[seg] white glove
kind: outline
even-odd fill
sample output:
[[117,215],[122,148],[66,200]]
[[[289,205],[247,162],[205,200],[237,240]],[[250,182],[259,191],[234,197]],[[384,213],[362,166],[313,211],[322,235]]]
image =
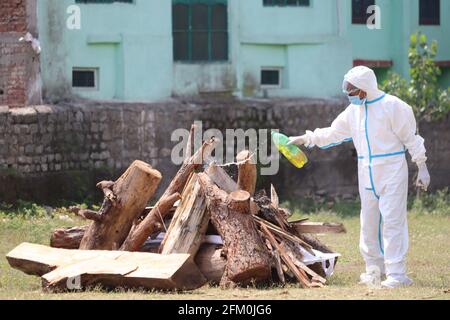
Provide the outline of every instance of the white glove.
[[306,134],[302,136],[297,136],[289,137],[289,141],[288,141],[287,145],[293,145],[302,146],[304,145],[308,147],[311,145],[311,139],[309,135]]
[[430,176],[427,167],[426,163],[423,163],[418,165],[418,175],[416,185],[417,187],[421,187],[424,191],[427,191],[427,189],[430,183]]
[[305,146],[309,148],[311,148],[314,146],[312,142],[311,135],[306,132],[306,134],[302,136],[294,137],[289,137],[288,146],[292,144],[294,144],[300,147],[304,145]]

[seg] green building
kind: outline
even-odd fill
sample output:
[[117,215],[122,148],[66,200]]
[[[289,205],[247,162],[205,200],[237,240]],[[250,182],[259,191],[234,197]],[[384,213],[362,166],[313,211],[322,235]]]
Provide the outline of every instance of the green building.
[[407,53],[410,34],[420,30],[439,44],[437,62],[442,68],[442,86],[450,86],[450,1],[439,0],[127,0],[38,0],[39,38],[42,44],[41,63],[44,96],[51,101],[74,95],[95,100],[156,101],[179,95],[192,95],[208,92],[228,92],[240,97],[333,97],[341,94],[342,76],[354,65],[363,64],[375,69],[380,79],[384,78],[390,69],[408,77]]

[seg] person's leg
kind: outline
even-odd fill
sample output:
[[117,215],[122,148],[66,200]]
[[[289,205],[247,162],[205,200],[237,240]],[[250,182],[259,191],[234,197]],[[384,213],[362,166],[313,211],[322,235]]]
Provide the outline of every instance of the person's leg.
[[380,219],[381,219],[378,200],[371,190],[366,190],[362,190],[361,199],[361,213],[360,220],[361,224],[360,235],[360,241],[359,248],[366,264],[366,273],[371,273],[378,270],[380,276],[385,273],[384,262],[380,225]]
[[387,282],[393,286],[406,285],[411,284],[411,280],[406,275],[406,256],[408,249],[407,203],[408,183],[408,173],[406,161],[396,165],[392,166],[387,171],[388,178],[384,179],[384,189],[379,201],[380,210],[383,218],[383,228],[384,258],[387,277]]
[[366,273],[361,276],[361,282],[364,282],[363,277],[368,274],[378,271],[379,277],[385,273],[384,266],[384,258],[382,252],[380,233],[380,215],[378,199],[372,189],[372,185],[370,179],[368,167],[363,167],[360,163],[358,172],[359,190],[361,202],[360,226],[360,239],[359,248],[366,265]]

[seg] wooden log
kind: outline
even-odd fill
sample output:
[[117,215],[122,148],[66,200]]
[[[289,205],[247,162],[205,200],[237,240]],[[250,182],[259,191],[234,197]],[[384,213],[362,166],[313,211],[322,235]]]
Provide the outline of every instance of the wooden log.
[[197,174],[193,174],[187,184],[183,192],[181,202],[177,209],[167,232],[161,245],[161,254],[184,253],[188,253],[194,256],[197,252],[201,244],[207,229],[209,221],[209,213],[206,209],[206,200],[199,183]]
[[225,171],[222,167],[218,166],[214,163],[211,163],[205,171],[214,183],[221,189],[227,192],[228,193],[230,193],[239,189],[238,185]]
[[207,206],[210,211],[212,222],[224,241],[224,248],[226,253],[227,261],[225,272],[221,282],[223,285],[229,281],[241,284],[246,284],[253,280],[258,281],[265,280],[270,277],[270,261],[268,252],[263,242],[258,233],[250,211],[250,193],[240,190],[229,194],[217,187],[205,173],[198,173],[199,181],[207,200]]
[[102,216],[101,221],[94,221],[87,230],[80,244],[80,249],[91,250],[95,249],[102,250],[114,250],[118,249],[126,238],[131,228],[133,222],[143,211],[156,190],[160,182],[162,177],[160,172],[154,169],[147,163],[140,161],[135,161],[118,180],[114,183],[113,192],[117,198],[113,204],[107,197],[100,212]]
[[[79,249],[81,241],[86,231],[89,226],[78,226],[80,227],[66,228],[61,228],[55,229],[52,233],[50,240],[50,246],[55,248],[70,249]],[[137,221],[144,219],[153,208],[154,207],[146,207]],[[165,218],[165,225],[170,225],[167,219],[170,218],[170,214],[174,213],[177,207],[174,205],[170,210],[169,214]],[[70,209],[73,212],[78,212],[83,209],[74,207]],[[143,249],[139,251],[144,251]]]
[[291,227],[295,228],[298,233],[310,233],[314,234],[329,233],[346,233],[346,229],[342,223],[335,223],[313,222],[302,222],[300,223],[290,223]]
[[164,219],[165,216],[173,205],[174,202],[172,202],[174,195],[178,194],[179,199],[181,197],[179,194],[183,189],[188,179],[194,170],[198,168],[202,165],[204,157],[212,152],[216,146],[218,139],[212,138],[204,143],[202,147],[187,161],[184,162],[176,175],[152,210],[147,216],[133,231],[129,233],[120,250],[129,251],[138,251],[147,238],[154,233],[161,231],[161,226],[160,221]]
[[81,241],[88,227],[89,226],[81,226],[83,227],[62,228],[54,230],[51,236],[50,242],[50,246],[54,248],[73,249],[79,249]]
[[242,150],[237,156],[237,162],[241,164],[238,165],[238,185],[239,189],[244,190],[248,192],[253,196],[255,192],[257,176],[256,164],[251,153],[247,150]]
[[212,284],[219,284],[223,276],[225,269],[226,264],[226,260],[222,254],[222,246],[220,246],[209,244],[202,244],[195,257],[195,262],[204,276],[205,276],[208,282]]
[[57,249],[35,244],[23,243],[7,254],[7,259],[11,266],[24,272],[30,274],[42,276],[44,289],[57,290],[77,289],[67,285],[73,284],[72,280],[78,278],[82,289],[88,286],[102,285],[107,288],[114,287],[174,290],[186,290],[198,288],[206,283],[206,279],[201,273],[191,258],[189,254],[183,254],[163,255],[147,253],[136,253],[117,251],[75,250]]

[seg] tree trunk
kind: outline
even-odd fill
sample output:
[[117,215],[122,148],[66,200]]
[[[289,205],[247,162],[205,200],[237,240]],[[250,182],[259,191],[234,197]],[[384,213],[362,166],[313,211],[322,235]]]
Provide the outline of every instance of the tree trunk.
[[266,280],[270,275],[270,262],[269,255],[258,233],[250,211],[250,193],[241,190],[233,192],[229,195],[224,191],[218,188],[204,172],[199,174],[199,181],[207,199],[207,206],[210,211],[212,222],[224,241],[224,245],[227,258],[227,262],[224,276],[221,284],[225,284],[229,281],[242,284],[246,284],[253,280],[257,281]]
[[80,244],[80,249],[91,250],[95,249],[100,250],[114,250],[118,249],[126,238],[134,220],[141,215],[148,202],[156,190],[162,178],[160,172],[154,169],[147,163],[140,161],[135,161],[115,183],[112,187],[114,201],[106,198],[100,211],[101,219],[92,223],[86,232]]
[[240,152],[237,156],[237,162],[244,162],[239,164],[238,185],[239,189],[249,192],[252,197],[255,192],[257,176],[256,164],[251,154],[248,150],[245,150]]
[[188,253],[194,256],[198,250],[201,244],[208,226],[209,218],[209,214],[206,209],[206,202],[205,197],[198,182],[198,178],[197,174],[193,174],[190,179],[185,188],[182,195],[182,199],[176,211],[169,228],[161,245],[161,254],[184,253]]
[[152,210],[148,215],[128,236],[120,249],[126,251],[138,251],[149,236],[161,230],[162,226],[161,221],[173,205],[174,195],[180,196],[179,194],[183,189],[192,172],[203,164],[204,157],[213,151],[218,141],[213,137],[209,141],[205,142],[201,148],[187,161],[184,162],[176,175],[160,199]]

